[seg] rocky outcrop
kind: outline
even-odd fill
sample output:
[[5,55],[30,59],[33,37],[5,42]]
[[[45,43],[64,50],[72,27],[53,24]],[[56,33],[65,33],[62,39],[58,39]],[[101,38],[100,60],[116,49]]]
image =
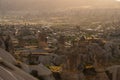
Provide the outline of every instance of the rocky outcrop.
[[6,36],[5,43],[4,41],[6,48],[7,49],[4,49],[14,56],[14,49],[12,41],[10,34],[9,36]]
[[[2,49],[0,49],[0,78],[6,80],[38,80],[36,79],[30,75],[30,73],[34,76],[36,74],[36,73],[33,72],[37,72],[37,74],[38,76],[35,76],[36,77],[40,79],[47,80],[55,80],[55,79],[52,74],[52,73],[48,68],[41,64],[37,65],[28,65],[24,63],[18,61],[18,63],[16,60],[11,54]],[[8,77],[5,77],[5,73],[7,76]]]
[[0,57],[6,61],[13,64],[16,64],[16,61],[14,57],[8,52],[3,49],[0,48]]
[[38,40],[37,38],[38,42],[38,47],[42,49],[46,48],[48,46],[47,41],[47,35],[44,31],[43,33],[38,33]]
[[3,80],[38,80],[27,73],[22,70],[18,68],[12,64],[6,61],[4,61],[1,57],[0,62],[0,79]]
[[0,37],[0,48],[5,49],[6,49],[3,37],[1,35]]

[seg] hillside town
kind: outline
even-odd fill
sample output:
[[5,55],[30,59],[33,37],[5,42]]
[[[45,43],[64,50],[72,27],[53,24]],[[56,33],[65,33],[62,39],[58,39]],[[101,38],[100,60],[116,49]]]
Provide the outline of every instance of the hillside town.
[[77,25],[78,26],[64,27],[58,27],[48,26],[37,24],[36,25],[30,24],[21,24],[13,25],[1,24],[0,27],[0,80],[120,80],[120,44],[120,27],[115,28],[111,27],[107,28],[104,28],[104,26],[99,26],[99,23],[98,26],[100,28],[93,29],[83,28]]
[[120,0],[0,0],[0,80],[120,80]]

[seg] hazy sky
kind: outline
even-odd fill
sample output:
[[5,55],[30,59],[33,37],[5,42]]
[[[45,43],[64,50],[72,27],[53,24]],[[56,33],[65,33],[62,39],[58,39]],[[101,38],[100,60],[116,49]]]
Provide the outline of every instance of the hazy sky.
[[95,8],[97,7],[101,8],[106,7],[112,8],[119,7],[120,5],[120,0],[0,0],[0,9],[1,9],[0,11],[5,10],[42,10],[40,11],[45,10],[51,10],[60,9],[64,9],[76,7],[85,8]]

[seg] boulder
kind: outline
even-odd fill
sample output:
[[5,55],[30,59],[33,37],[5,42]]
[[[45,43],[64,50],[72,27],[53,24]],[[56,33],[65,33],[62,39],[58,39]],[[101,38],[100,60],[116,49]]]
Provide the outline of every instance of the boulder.
[[59,66],[63,63],[64,63],[65,60],[65,56],[63,55],[58,55],[54,56],[54,57],[52,61],[52,62],[54,65]]
[[40,65],[31,65],[29,66],[31,71],[32,72],[36,72],[37,77],[39,77],[44,80],[55,80],[55,78],[53,76],[51,71],[46,67],[42,64],[38,64]]
[[41,63],[45,65],[51,65],[52,61],[52,56],[48,55],[40,55],[38,59],[39,63]]
[[38,59],[39,63],[42,63],[44,65],[54,65],[58,66],[62,64],[65,60],[65,56],[63,55],[49,54],[45,54],[47,55],[40,55]]

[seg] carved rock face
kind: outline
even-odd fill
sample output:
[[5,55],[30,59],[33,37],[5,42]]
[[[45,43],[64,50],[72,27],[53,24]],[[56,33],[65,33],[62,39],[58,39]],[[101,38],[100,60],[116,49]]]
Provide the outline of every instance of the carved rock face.
[[107,74],[110,80],[120,80],[120,65],[115,65],[117,66],[112,66],[107,68],[106,71]]

